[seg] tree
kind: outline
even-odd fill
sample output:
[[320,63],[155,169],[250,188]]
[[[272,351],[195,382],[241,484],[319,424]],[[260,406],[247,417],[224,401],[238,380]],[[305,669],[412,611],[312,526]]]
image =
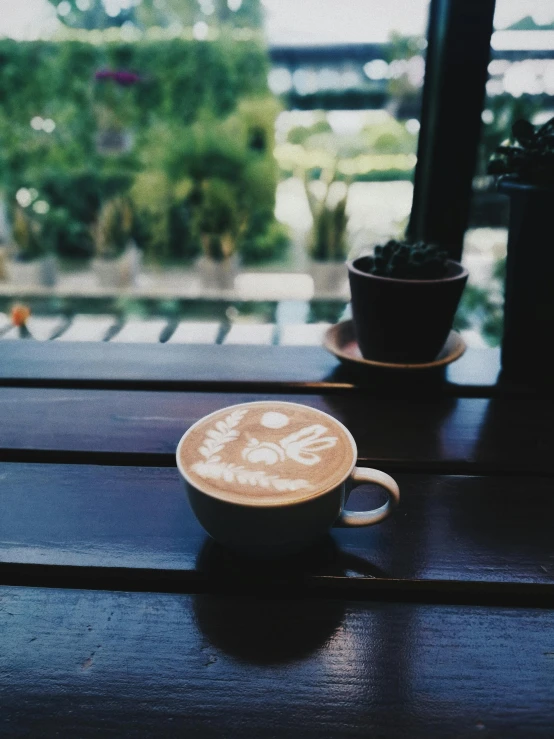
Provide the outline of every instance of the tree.
[[[107,0],[48,0],[56,7],[59,19],[66,25],[70,27],[91,30],[98,29],[102,30],[113,26],[118,27],[127,22],[136,22],[136,9],[132,3],[115,1],[112,6]],[[112,13],[117,9],[118,13]]]
[[56,7],[60,20],[67,26],[89,30],[120,26],[130,22],[142,29],[154,26],[168,27],[175,23],[190,27],[201,20],[211,25],[221,25],[256,28],[261,28],[263,17],[260,0],[48,0]]

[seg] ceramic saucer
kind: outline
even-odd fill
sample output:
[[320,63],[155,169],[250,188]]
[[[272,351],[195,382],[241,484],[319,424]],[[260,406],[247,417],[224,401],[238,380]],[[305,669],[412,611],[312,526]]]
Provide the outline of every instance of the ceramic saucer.
[[349,319],[338,323],[329,327],[324,335],[323,346],[345,364],[354,364],[358,366],[362,366],[400,370],[422,370],[442,367],[458,359],[465,352],[466,344],[458,332],[451,330],[444,347],[433,361],[421,363],[394,363],[365,359],[361,353],[355,335],[353,321]]

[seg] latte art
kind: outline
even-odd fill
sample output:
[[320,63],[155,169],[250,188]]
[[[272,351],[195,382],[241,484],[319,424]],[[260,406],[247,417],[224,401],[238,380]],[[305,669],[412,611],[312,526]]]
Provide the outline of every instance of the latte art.
[[224,409],[201,420],[186,433],[180,448],[180,460],[192,484],[204,491],[229,500],[247,499],[270,502],[290,501],[312,496],[337,485],[347,476],[354,462],[354,444],[349,434],[343,426],[319,411],[302,405],[282,402],[262,401]]
[[242,456],[252,462],[263,461],[267,464],[273,464],[284,460],[286,456],[302,464],[311,466],[320,462],[322,458],[314,452],[336,445],[337,437],[318,438],[327,431],[326,427],[318,424],[303,429],[279,441],[279,445],[272,442],[259,442],[256,438],[251,438],[247,446],[242,452]]
[[279,461],[284,461],[285,455],[281,447],[271,442],[260,442],[256,439],[252,438],[242,452],[242,457],[251,463],[264,462],[269,465],[275,464]]

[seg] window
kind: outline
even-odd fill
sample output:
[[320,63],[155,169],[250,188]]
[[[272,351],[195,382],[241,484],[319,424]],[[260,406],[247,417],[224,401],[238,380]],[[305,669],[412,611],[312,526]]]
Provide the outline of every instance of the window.
[[[347,5],[329,0],[295,3],[285,0],[34,0],[24,4],[2,0],[0,88],[4,103],[0,112],[0,175],[4,203],[0,223],[3,251],[0,309],[5,313],[14,298],[24,298],[36,315],[54,318],[52,336],[62,336],[74,323],[75,316],[101,316],[104,338],[115,337],[131,316],[162,321],[158,339],[167,340],[184,318],[233,324],[245,320],[276,322],[334,321],[343,313],[348,295],[344,267],[340,282],[318,268],[321,262],[343,262],[347,254],[404,231],[411,207],[425,61],[428,0],[394,1],[385,6],[354,0]],[[346,206],[337,234],[336,219]],[[39,269],[37,257],[49,255]]]
[[469,221],[464,244],[464,261],[470,272],[470,281],[467,292],[463,318],[475,342],[485,345],[499,345],[502,337],[503,300],[502,296],[507,237],[509,203],[506,197],[496,192],[491,178],[487,176],[487,163],[495,148],[507,137],[512,122],[519,118],[526,118],[538,124],[554,116],[554,10],[551,4],[540,1],[497,0],[496,5],[485,101],[482,113],[482,127]]

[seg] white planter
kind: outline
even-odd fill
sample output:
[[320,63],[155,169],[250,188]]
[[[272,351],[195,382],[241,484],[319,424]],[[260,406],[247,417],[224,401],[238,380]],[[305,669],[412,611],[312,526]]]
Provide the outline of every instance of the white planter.
[[51,287],[57,283],[57,262],[56,257],[52,255],[48,255],[39,259],[25,262],[24,261],[12,260],[8,265],[8,275],[11,282],[16,285],[23,287],[34,287],[38,286]]
[[121,256],[114,259],[94,258],[92,261],[92,269],[96,277],[98,283],[101,287],[110,288],[132,287],[136,284],[140,270],[142,255],[139,249],[134,244],[128,246]]
[[232,289],[238,272],[238,268],[239,262],[236,254],[219,261],[217,261],[205,256],[200,257],[197,262],[197,267],[201,281],[204,287],[218,289]]
[[334,293],[342,289],[348,278],[348,272],[345,262],[325,262],[312,260],[309,269],[311,275],[314,283],[314,292],[316,295],[321,294]]

